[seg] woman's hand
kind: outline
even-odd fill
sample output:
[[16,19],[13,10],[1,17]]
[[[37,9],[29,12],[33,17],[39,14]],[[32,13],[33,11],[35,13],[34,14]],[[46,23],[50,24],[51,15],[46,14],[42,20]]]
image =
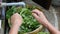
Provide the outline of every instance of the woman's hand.
[[17,13],[15,13],[15,14],[11,16],[11,24],[12,24],[9,34],[18,34],[18,31],[22,23],[22,17]]
[[60,34],[60,32],[51,24],[50,23],[46,18],[44,14],[42,14],[44,13],[36,9],[32,11],[32,15],[34,16],[36,20],[47,28],[51,34]]
[[49,22],[48,21],[43,13],[43,12],[40,11],[36,9],[32,11],[32,15],[36,18],[39,23],[44,24],[45,22]]
[[12,25],[16,25],[20,26],[22,23],[22,17],[17,13],[15,13],[15,14],[11,16],[11,21]]

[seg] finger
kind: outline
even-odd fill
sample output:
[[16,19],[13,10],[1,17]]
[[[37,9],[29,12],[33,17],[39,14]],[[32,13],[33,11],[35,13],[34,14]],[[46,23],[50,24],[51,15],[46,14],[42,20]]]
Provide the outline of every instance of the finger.
[[16,13],[14,15],[15,18],[22,20],[22,16],[20,14]]
[[15,16],[22,17],[20,14],[16,13],[15,12]]
[[38,20],[39,20],[39,16],[37,14],[33,13],[31,14]]
[[32,12],[38,14],[39,16],[42,12],[37,9],[33,9],[35,10],[32,10]]
[[16,13],[14,15],[16,16],[20,14]]
[[16,13],[11,16],[12,17],[14,17],[21,16],[17,13]]

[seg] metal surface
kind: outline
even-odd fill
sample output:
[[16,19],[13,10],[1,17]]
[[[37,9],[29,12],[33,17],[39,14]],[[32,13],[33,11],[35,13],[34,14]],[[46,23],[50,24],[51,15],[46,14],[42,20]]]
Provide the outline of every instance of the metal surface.
[[5,18],[5,7],[2,7],[1,15],[1,19],[4,20]]
[[16,2],[14,3],[1,3],[0,7],[1,5],[1,7],[6,6],[15,6],[20,5],[25,6],[25,3],[23,2]]

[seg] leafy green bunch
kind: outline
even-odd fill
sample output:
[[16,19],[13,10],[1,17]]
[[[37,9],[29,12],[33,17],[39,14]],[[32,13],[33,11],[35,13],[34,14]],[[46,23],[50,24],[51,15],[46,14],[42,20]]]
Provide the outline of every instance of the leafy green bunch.
[[6,19],[10,19],[11,17],[14,13],[18,13],[22,16],[23,20],[23,24],[21,26],[19,30],[20,34],[22,32],[26,33],[24,32],[30,32],[34,30],[40,26],[40,25],[37,21],[32,15],[32,10],[36,8],[34,5],[32,8],[28,7],[27,6],[23,8],[24,7],[17,7],[16,9],[16,6],[12,6],[8,11],[7,9],[6,15]]

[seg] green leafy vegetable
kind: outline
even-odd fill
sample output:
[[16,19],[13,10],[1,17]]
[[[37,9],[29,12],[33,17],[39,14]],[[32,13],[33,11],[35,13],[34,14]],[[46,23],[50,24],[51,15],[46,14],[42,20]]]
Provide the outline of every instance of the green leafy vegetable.
[[34,30],[40,26],[38,25],[40,25],[32,15],[32,11],[31,13],[32,9],[36,8],[35,7],[34,5],[32,8],[26,7],[25,8],[19,7],[16,8],[14,5],[11,9],[7,10],[6,14],[6,18],[9,19],[14,13],[18,12],[23,18],[23,23],[19,30],[19,32],[25,32],[23,33],[28,32],[30,32]]
[[[34,30],[40,26],[40,25],[37,21],[32,15],[32,12],[30,12],[34,9],[36,9],[36,7],[34,6],[30,7],[29,5],[29,7],[27,6],[23,8],[21,7],[12,6],[11,9],[10,7],[8,11],[7,9],[6,15],[6,19],[10,19],[11,17],[14,13],[18,13],[22,16],[23,20],[23,24],[21,26],[19,30],[19,33],[17,34],[23,34],[27,32],[30,32]],[[39,32],[41,33],[37,33],[40,34],[47,34],[43,32]],[[9,23],[8,21],[9,25],[11,24]]]

